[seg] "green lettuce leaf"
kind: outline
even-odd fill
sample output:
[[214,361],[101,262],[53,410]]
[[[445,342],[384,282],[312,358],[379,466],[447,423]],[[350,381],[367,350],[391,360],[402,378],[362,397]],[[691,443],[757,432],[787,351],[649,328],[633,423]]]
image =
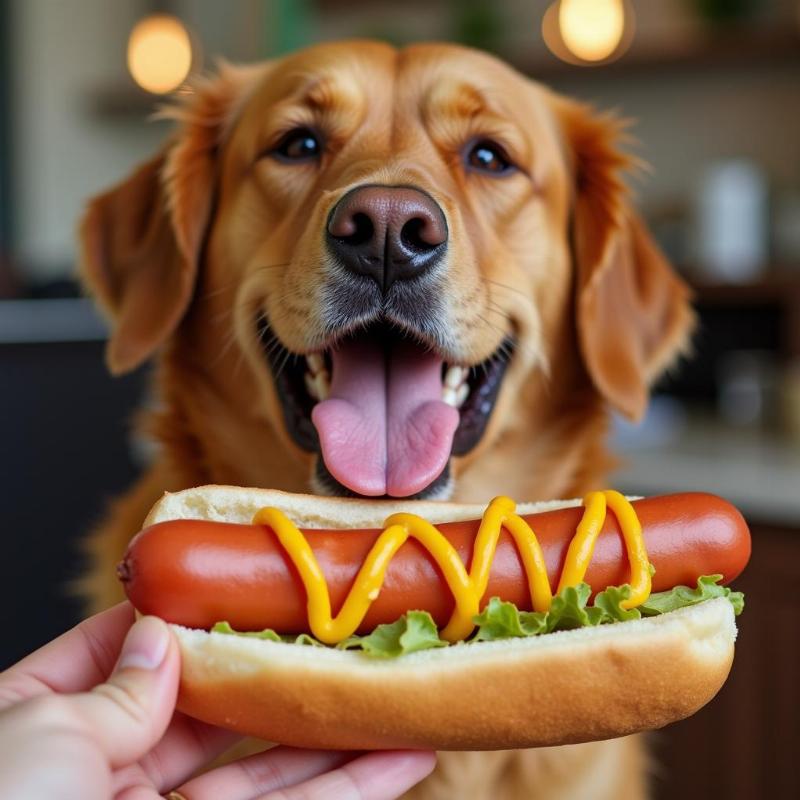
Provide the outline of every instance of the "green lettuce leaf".
[[482,613],[472,619],[479,628],[471,641],[483,641],[531,636],[545,631],[546,625],[546,614],[539,612],[530,612],[520,611],[513,603],[504,601],[497,597],[492,597]]
[[602,623],[604,615],[602,610],[593,606],[587,606],[588,600],[591,594],[591,587],[583,582],[574,587],[566,587],[553,598],[550,609],[546,616],[546,633],[558,630],[567,630],[584,627],[595,626]]
[[230,634],[250,638],[255,638],[269,641],[290,643],[302,645],[325,646],[322,642],[305,633],[294,636],[290,635],[280,635],[272,629],[265,629],[261,631],[238,631],[232,628],[227,621],[222,621],[217,623],[211,628],[211,632]]
[[246,637],[278,642],[283,640],[281,636],[271,629],[265,629],[261,631],[237,631],[226,621],[222,621],[216,623],[211,629],[212,632],[236,635]]
[[[612,586],[597,594],[592,605],[587,605],[592,589],[585,583],[566,588],[553,598],[550,611],[545,613],[521,611],[512,603],[492,596],[482,612],[473,618],[477,630],[468,643],[535,636],[555,631],[622,622],[666,613],[718,597],[728,598],[738,616],[744,607],[744,594],[719,585],[722,575],[711,575],[698,578],[696,588],[678,586],[669,591],[651,594],[645,603],[634,609],[624,610],[620,604],[630,597],[631,589],[628,584],[617,587]],[[392,658],[422,650],[449,646],[448,642],[442,639],[430,614],[424,611],[409,611],[393,623],[378,625],[370,635],[352,636],[335,646],[340,649],[359,650],[369,657]],[[219,622],[211,629],[215,632],[304,645],[325,646],[311,635],[282,636],[270,629],[257,632],[240,632],[233,629],[228,622]]]
[[698,578],[697,585],[694,589],[684,586],[678,586],[669,591],[651,594],[647,601],[639,607],[643,616],[652,616],[669,612],[681,608],[697,604],[706,600],[722,597],[727,598],[732,605],[736,616],[740,614],[744,607],[744,594],[719,585],[723,575],[716,574]]
[[638,608],[628,609],[623,609],[620,604],[631,596],[631,588],[629,584],[625,584],[619,587],[612,586],[597,594],[594,601],[594,606],[602,610],[604,623],[628,621],[641,618],[641,614]]
[[513,604],[494,596],[490,599],[483,612],[473,618],[478,629],[471,641],[481,641],[534,636],[558,630],[566,630],[597,625],[607,620],[602,609],[587,605],[591,590],[587,584],[582,583],[575,587],[567,587],[553,599],[549,613],[521,611]]
[[448,642],[440,638],[437,628],[430,614],[424,611],[409,611],[393,623],[378,625],[372,633],[364,636],[352,636],[337,645],[341,649],[357,649],[372,657],[388,658],[403,655],[422,650],[446,646]]

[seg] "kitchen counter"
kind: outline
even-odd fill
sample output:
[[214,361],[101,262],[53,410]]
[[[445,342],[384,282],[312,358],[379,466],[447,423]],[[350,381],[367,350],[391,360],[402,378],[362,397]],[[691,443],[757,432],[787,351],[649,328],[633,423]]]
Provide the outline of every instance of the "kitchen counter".
[[26,343],[102,341],[108,336],[108,328],[95,309],[92,301],[86,298],[54,298],[41,299],[0,300],[0,344],[22,344]]

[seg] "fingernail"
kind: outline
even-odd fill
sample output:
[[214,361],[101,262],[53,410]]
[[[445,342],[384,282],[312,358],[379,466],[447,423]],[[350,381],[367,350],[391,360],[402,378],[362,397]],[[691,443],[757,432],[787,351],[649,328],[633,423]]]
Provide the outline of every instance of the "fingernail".
[[163,621],[155,617],[148,616],[142,618],[136,622],[129,632],[124,642],[118,664],[118,668],[122,669],[132,667],[151,670],[158,668],[164,660],[170,641],[169,630]]

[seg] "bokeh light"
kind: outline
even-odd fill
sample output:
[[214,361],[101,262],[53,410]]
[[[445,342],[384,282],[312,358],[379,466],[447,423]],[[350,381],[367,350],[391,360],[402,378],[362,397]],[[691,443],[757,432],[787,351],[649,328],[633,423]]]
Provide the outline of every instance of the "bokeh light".
[[146,17],[136,24],[129,37],[127,53],[128,68],[135,82],[146,91],[156,94],[163,94],[178,88],[188,75],[192,65],[192,46],[190,36],[185,26],[174,16],[158,14]]
[[622,38],[625,25],[625,15],[622,0],[561,0],[559,11],[559,27],[564,44],[577,57],[585,61],[600,61],[609,57],[617,48]]

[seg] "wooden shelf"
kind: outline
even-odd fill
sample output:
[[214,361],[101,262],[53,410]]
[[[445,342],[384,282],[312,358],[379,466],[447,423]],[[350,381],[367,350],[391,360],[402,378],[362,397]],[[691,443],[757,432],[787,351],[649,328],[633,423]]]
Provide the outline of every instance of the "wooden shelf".
[[786,357],[800,358],[800,265],[792,269],[774,269],[765,273],[764,277],[758,280],[741,284],[725,283],[708,283],[700,281],[691,282],[694,293],[694,305],[701,309],[733,310],[745,316],[749,310],[762,309],[775,314],[780,326],[781,349]]
[[512,58],[513,65],[525,74],[544,79],[560,79],[647,78],[694,73],[703,70],[748,69],[789,65],[800,65],[800,30],[790,29],[754,31],[746,28],[736,28],[723,33],[710,33],[684,43],[645,48],[634,45],[629,52],[616,61],[597,65],[574,65],[563,62],[550,53],[529,60]]
[[[640,45],[635,38],[630,50],[616,61],[597,64],[574,65],[562,61],[543,46],[531,57],[498,53],[523,73],[542,79],[596,79],[670,76],[702,70],[769,68],[790,64],[800,66],[800,26],[787,19],[785,24],[760,24],[748,21],[713,29],[698,21],[696,34],[679,42],[666,43],[661,45]],[[367,7],[369,0],[316,0],[321,13],[332,14],[344,8]],[[413,5],[421,0],[407,0]]]
[[[800,567],[800,525],[764,525],[754,517],[749,517],[754,551],[749,564],[732,588],[745,592],[745,611],[736,621],[739,628],[735,658],[729,678],[715,699],[691,718],[666,727],[653,738],[651,756],[659,766],[652,788],[655,800],[696,800],[713,797],[738,800],[797,796],[797,755],[798,733],[796,712],[798,705],[797,665],[800,660],[800,640],[796,623],[800,610]],[[762,469],[767,472],[774,467],[765,463]]]
[[776,268],[769,270],[758,280],[743,283],[717,282],[709,282],[689,279],[698,302],[705,305],[744,305],[749,306],[770,304],[781,305],[796,304],[800,306],[800,266],[793,269],[786,268],[782,269]]
[[142,120],[147,120],[158,110],[159,106],[169,100],[170,95],[155,95],[142,90],[131,81],[120,80],[118,84],[98,87],[87,96],[87,107],[92,115],[107,119],[115,119],[123,121]]

